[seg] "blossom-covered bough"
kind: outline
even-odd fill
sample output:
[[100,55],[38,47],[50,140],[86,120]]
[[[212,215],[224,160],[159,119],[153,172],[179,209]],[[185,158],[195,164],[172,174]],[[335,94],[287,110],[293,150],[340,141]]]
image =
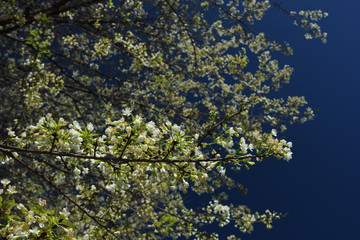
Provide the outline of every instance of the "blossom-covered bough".
[[[268,210],[263,213],[253,212],[244,205],[234,205],[226,189],[236,188],[245,193],[246,189],[228,174],[253,165],[257,162],[273,157],[287,161],[291,159],[292,143],[280,138],[278,132],[285,132],[287,124],[302,123],[313,118],[313,112],[303,97],[275,98],[273,93],[290,80],[292,69],[289,65],[281,66],[275,56],[293,54],[289,44],[276,42],[255,26],[269,9],[274,8],[286,14],[297,25],[305,29],[306,38],[319,38],[325,43],[326,35],[315,22],[328,15],[320,11],[289,11],[274,1],[257,1],[253,0],[233,1],[134,0],[120,1],[80,0],[22,1],[3,1],[0,6],[0,101],[0,149],[1,159],[0,172],[2,188],[0,192],[0,236],[5,239],[153,239],[175,238],[218,239],[218,234],[209,230],[208,226],[216,222],[219,226],[232,225],[237,231],[236,236],[229,234],[228,239],[239,239],[242,233],[252,233],[254,223],[264,223],[269,229],[273,220],[279,219],[283,215]],[[209,199],[200,205],[185,201],[187,193],[194,197],[198,194]]]

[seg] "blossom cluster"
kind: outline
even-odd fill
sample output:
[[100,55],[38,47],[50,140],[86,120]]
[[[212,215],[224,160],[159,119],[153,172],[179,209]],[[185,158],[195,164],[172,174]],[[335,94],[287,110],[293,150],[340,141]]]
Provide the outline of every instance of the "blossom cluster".
[[[269,133],[262,133],[255,131],[250,134],[243,131],[241,127],[231,127],[224,125],[224,134],[198,145],[199,136],[193,137],[187,136],[181,126],[174,124],[169,121],[159,126],[152,121],[147,121],[138,115],[134,116],[129,108],[122,110],[124,116],[115,121],[107,119],[103,134],[99,134],[96,126],[89,122],[84,127],[77,121],[69,123],[62,118],[56,121],[48,114],[40,119],[35,125],[31,125],[18,135],[10,128],[8,134],[8,145],[1,144],[1,148],[10,151],[12,155],[4,155],[2,162],[9,164],[15,160],[22,162],[30,154],[45,155],[53,155],[53,163],[43,166],[51,172],[52,164],[63,165],[65,171],[73,177],[74,185],[77,192],[76,199],[83,201],[92,195],[104,191],[110,194],[118,193],[125,195],[134,188],[133,181],[137,181],[145,177],[146,181],[138,186],[146,187],[150,176],[156,177],[151,181],[164,179],[171,184],[167,187],[168,191],[180,190],[184,192],[190,187],[197,192],[197,186],[210,184],[211,179],[208,175],[213,169],[225,178],[225,163],[249,167],[255,163],[252,159],[261,160],[265,157],[273,156],[289,160],[291,156],[291,143],[276,138],[278,132],[274,129]],[[210,203],[209,208],[214,215],[211,221],[216,219],[220,226],[224,226],[230,222],[231,207],[215,202]],[[85,186],[79,183],[93,175],[106,176],[107,182],[94,182]],[[65,185],[67,180],[60,174],[52,184]],[[218,149],[216,154],[212,157],[214,150]],[[132,171],[131,178],[128,171]],[[99,198],[100,202],[106,200]]]
[[[105,239],[155,239],[174,238],[219,239],[219,234],[204,232],[204,226],[216,222],[222,227],[232,225],[242,232],[252,232],[254,223],[260,222],[270,227],[271,222],[279,218],[279,214],[267,211],[263,214],[253,213],[245,206],[233,206],[225,195],[215,196],[218,189],[236,188],[245,193],[245,187],[230,177],[236,172],[272,157],[289,161],[292,156],[292,143],[282,138],[288,124],[302,123],[312,119],[314,114],[303,97],[292,96],[285,99],[270,93],[289,83],[293,68],[278,59],[278,54],[292,55],[290,44],[274,41],[259,22],[272,7],[279,8],[305,30],[307,38],[327,39],[317,22],[328,15],[320,11],[287,11],[274,1],[265,0],[223,1],[180,1],[105,0],[101,1],[84,0],[79,3],[68,1],[13,1],[4,1],[0,7],[0,31],[2,35],[0,63],[0,121],[2,125],[0,144],[0,170],[7,172],[1,183],[5,186],[0,191],[2,207],[0,212],[3,235],[9,238],[56,238]],[[189,208],[185,200],[187,192],[207,198],[203,205],[195,210]],[[237,239],[232,235],[227,239]]]
[[42,237],[51,237],[62,236],[66,239],[74,239],[75,233],[74,225],[68,220],[69,213],[66,208],[62,209],[60,213],[58,208],[53,211],[47,211],[43,209],[46,204],[46,200],[42,199],[38,199],[38,203],[30,204],[28,209],[21,203],[16,203],[14,199],[17,192],[14,186],[10,185],[11,181],[7,179],[2,179],[0,183],[4,186],[0,191],[0,236],[5,236],[9,239],[34,239]]
[[307,34],[306,32],[305,37],[307,39],[320,38],[324,44],[327,40],[327,33],[322,31],[320,27],[316,22],[320,21],[322,19],[327,17],[329,13],[318,10],[310,10],[304,11],[302,10],[297,13],[298,12],[292,11],[291,10],[290,15],[295,18],[295,22],[294,23],[295,25],[299,25],[303,28],[307,30]]

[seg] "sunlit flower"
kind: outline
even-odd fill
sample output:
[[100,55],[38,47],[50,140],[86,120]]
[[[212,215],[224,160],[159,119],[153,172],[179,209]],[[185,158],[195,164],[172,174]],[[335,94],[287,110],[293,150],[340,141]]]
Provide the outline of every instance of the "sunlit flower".
[[13,186],[9,185],[7,190],[10,194],[14,194],[17,193],[16,188],[16,186]]
[[68,208],[63,208],[61,212],[60,211],[60,215],[62,215],[67,219],[70,214],[70,212],[66,209]]
[[106,185],[105,189],[106,187],[106,191],[107,190],[113,193],[115,192],[116,185],[113,183],[114,184]]
[[287,162],[288,161],[292,159],[292,154],[294,154],[290,151],[289,151],[285,154],[284,158]]
[[21,203],[19,205],[18,203],[17,209],[22,210],[26,210],[25,206]]
[[90,132],[93,131],[94,127],[92,123],[90,121],[87,125],[88,132],[89,130]]
[[229,135],[232,136],[235,134],[235,131],[232,126],[228,131]]
[[180,132],[181,129],[180,126],[179,126],[176,124],[175,123],[172,127],[172,128],[174,131],[175,132]]
[[81,170],[80,170],[77,168],[75,168],[74,171],[75,176],[79,176],[81,174]]
[[272,129],[271,131],[272,135],[276,137],[277,135],[277,130],[276,129]]
[[137,115],[135,118],[134,123],[135,125],[139,125],[141,123],[142,119],[141,117]]
[[2,178],[1,183],[6,186],[7,185],[11,182],[11,181],[7,179],[3,179]]
[[41,232],[40,231],[37,227],[34,228],[29,230],[30,233],[37,235]]
[[14,131],[9,131],[8,134],[9,137],[15,137],[16,136]]
[[152,121],[151,121],[147,123],[146,126],[147,130],[151,131],[152,130],[155,128],[155,123]]
[[80,125],[77,121],[73,121],[73,126],[79,130],[81,130],[81,126]]
[[130,116],[132,111],[130,108],[124,108],[126,109],[122,110],[122,114],[125,116]]

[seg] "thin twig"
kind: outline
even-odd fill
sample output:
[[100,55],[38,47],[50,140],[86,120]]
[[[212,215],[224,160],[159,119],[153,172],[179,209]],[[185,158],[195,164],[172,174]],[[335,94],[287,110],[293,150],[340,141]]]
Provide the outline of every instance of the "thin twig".
[[0,144],[0,151],[5,152],[21,152],[38,154],[58,156],[64,156],[77,158],[90,159],[101,160],[106,162],[112,165],[116,169],[120,170],[121,169],[110,162],[114,161],[126,163],[139,163],[143,162],[148,163],[171,163],[169,164],[178,163],[189,163],[194,162],[192,163],[211,162],[233,162],[239,160],[264,157],[261,155],[248,155],[233,157],[216,158],[194,159],[157,159],[151,158],[145,159],[141,158],[135,159],[130,159],[120,158],[112,156],[101,157],[97,156],[95,157],[90,155],[80,154],[68,152],[60,152],[62,151],[57,152],[55,151],[51,152],[48,150],[29,149],[10,146],[4,144]]

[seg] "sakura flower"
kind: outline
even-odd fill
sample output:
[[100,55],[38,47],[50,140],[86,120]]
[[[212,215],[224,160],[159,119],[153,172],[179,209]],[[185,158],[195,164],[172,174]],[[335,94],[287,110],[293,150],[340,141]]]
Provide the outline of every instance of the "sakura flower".
[[9,137],[15,137],[15,132],[13,131],[9,131],[8,134]]
[[235,134],[235,131],[232,126],[228,131],[229,135],[232,136]]
[[143,118],[137,115],[135,118],[134,123],[135,125],[139,125],[141,123],[142,119]]
[[147,123],[146,126],[147,130],[151,131],[151,130],[155,128],[155,123],[152,121],[151,121]]
[[75,176],[79,176],[81,174],[81,170],[80,170],[77,168],[75,168],[74,171]]
[[125,108],[127,109],[122,110],[122,114],[125,116],[130,116],[132,111],[130,108]]
[[1,183],[6,186],[7,185],[11,182],[11,181],[7,179],[3,179],[2,178]]
[[113,193],[115,193],[115,190],[116,186],[113,182],[113,184],[108,185],[104,188],[107,188],[105,189]]
[[16,188],[16,186],[13,186],[9,185],[7,190],[10,194],[14,194],[17,193]]
[[93,131],[94,127],[92,123],[90,121],[87,125],[87,128],[90,132]]
[[73,126],[79,130],[81,130],[81,126],[80,125],[77,121],[73,121]]
[[61,212],[60,211],[60,215],[62,215],[67,219],[70,214],[70,212],[66,209],[68,208],[63,208]]
[[37,235],[41,232],[40,231],[37,227],[34,228],[29,230],[30,233]]
[[272,129],[271,131],[272,135],[276,137],[277,135],[277,130],[276,129]]

